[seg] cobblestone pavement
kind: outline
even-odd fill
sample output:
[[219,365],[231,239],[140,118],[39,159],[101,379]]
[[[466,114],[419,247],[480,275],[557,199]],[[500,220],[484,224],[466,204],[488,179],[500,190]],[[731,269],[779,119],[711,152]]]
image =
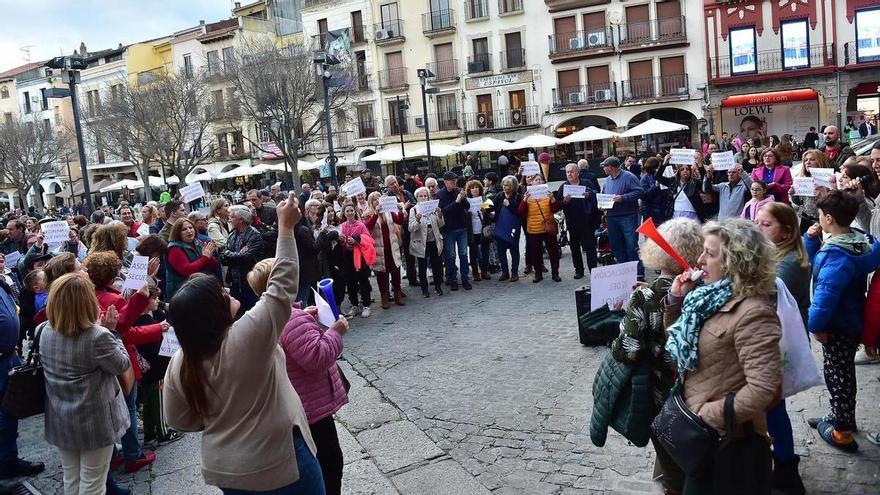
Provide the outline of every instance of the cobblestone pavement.
[[[343,367],[352,382],[351,403],[344,407],[337,418],[346,459],[345,494],[486,494],[663,493],[652,479],[653,451],[632,446],[612,431],[604,448],[594,447],[588,437],[592,379],[606,349],[582,347],[577,341],[573,290],[581,284],[571,279],[568,257],[562,259],[564,282],[533,284],[525,277],[517,283],[478,282],[473,291],[459,291],[423,300],[417,288],[408,288],[408,305],[384,311],[377,308],[370,319],[355,318],[346,340]],[[809,493],[863,494],[880,492],[880,449],[859,437],[861,451],[853,455],[840,453],[825,444],[805,423],[808,416],[826,413],[828,406],[827,391],[814,389],[789,400],[797,453],[802,456],[801,469]],[[204,485],[199,471],[199,435],[190,435],[180,442],[160,448],[156,465],[135,475],[117,476],[138,494],[215,494],[220,492]],[[42,440],[42,418],[24,420],[19,444],[23,457],[47,461],[47,471],[31,482],[44,493],[60,493],[61,472],[56,452]],[[859,386],[858,420],[861,431],[879,431],[880,365],[858,368]]]

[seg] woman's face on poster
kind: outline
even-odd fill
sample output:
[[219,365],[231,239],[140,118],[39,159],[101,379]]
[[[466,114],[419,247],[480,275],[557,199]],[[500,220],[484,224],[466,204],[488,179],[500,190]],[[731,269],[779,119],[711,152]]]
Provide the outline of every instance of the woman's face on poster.
[[753,139],[751,138],[764,139],[764,132],[763,125],[758,122],[756,122],[752,119],[745,119],[741,122],[740,129],[740,135],[743,140]]

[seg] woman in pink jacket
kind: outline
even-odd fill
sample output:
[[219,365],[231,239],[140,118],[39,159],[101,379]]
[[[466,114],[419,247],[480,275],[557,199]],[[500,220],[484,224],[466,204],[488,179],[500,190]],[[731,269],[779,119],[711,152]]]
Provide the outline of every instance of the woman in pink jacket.
[[[298,303],[293,303],[290,317],[283,330],[279,342],[285,353],[288,377],[300,397],[308,421],[311,434],[317,448],[317,458],[320,463],[327,495],[340,495],[343,466],[343,455],[338,438],[333,415],[348,402],[347,382],[336,362],[343,349],[343,336],[348,332],[348,323],[343,315],[326,330],[322,331],[316,319],[317,308],[312,306],[303,310]],[[247,276],[248,283],[259,297],[266,290],[268,279],[274,263],[274,257],[259,261]]]
[[763,151],[761,155],[761,165],[753,169],[751,173],[751,177],[753,181],[763,181],[767,186],[767,194],[779,202],[790,204],[789,195],[789,190],[793,184],[793,179],[789,167],[783,165],[779,154],[774,148],[768,148]]

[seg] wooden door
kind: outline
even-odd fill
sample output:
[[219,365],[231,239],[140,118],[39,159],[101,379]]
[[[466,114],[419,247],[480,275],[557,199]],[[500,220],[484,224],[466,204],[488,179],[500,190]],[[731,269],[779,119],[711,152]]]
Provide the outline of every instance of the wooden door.
[[626,8],[626,42],[637,42],[651,39],[650,36],[649,6],[646,3],[645,5],[631,6]]
[[685,71],[685,64],[683,56],[660,58],[661,82],[662,95],[668,96],[682,94],[687,94],[687,85]]
[[610,95],[606,92],[611,86],[610,81],[609,66],[605,66],[591,67],[587,68],[587,81],[588,95],[598,102],[610,101]]
[[434,46],[434,53],[435,69],[434,71],[438,81],[444,81],[452,79],[457,76],[456,72],[457,70],[453,58],[453,47],[451,43],[445,43]]
[[392,52],[386,54],[386,68],[388,72],[388,87],[398,87],[403,85],[406,81],[405,69],[403,69],[403,61],[402,52]]
[[657,4],[658,34],[660,38],[678,37],[683,35],[683,28],[681,14],[681,8],[679,0],[668,0]]
[[584,39],[588,48],[596,48],[606,46],[611,43],[607,30],[604,11],[588,13],[583,15],[584,35]]
[[[653,97],[654,93],[654,89],[653,68],[651,59],[643,61],[634,61],[629,63],[629,81],[628,79],[629,93],[633,99]],[[628,97],[625,93],[624,98]]]
[[478,127],[481,127],[481,122],[485,122],[484,127],[493,128],[494,124],[492,98],[491,94],[477,95],[477,109],[478,113],[477,120]]
[[578,94],[582,92],[580,84],[580,78],[579,69],[573,69],[571,70],[559,71],[557,74],[558,82],[557,99],[564,105],[575,103],[580,103],[580,95],[576,96],[572,96],[572,94]]
[[572,16],[554,19],[554,31],[555,53],[564,53],[572,51],[572,39],[577,39],[578,35],[576,25],[576,18]]

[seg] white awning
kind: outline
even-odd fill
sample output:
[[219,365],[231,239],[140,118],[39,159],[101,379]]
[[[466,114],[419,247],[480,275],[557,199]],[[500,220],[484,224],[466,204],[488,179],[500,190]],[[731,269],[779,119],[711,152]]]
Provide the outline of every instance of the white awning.
[[457,147],[457,151],[462,152],[496,152],[513,149],[512,143],[494,138],[490,137],[486,137]]
[[683,131],[688,130],[689,126],[652,118],[620,134],[620,137],[636,137],[646,135],[670,132]]
[[265,172],[258,167],[242,166],[243,167],[238,167],[218,175],[217,178],[222,180],[234,178],[238,177],[259,175]]
[[[451,155],[458,152],[458,147],[453,145],[441,143],[431,143],[431,157],[439,157]],[[407,153],[407,158],[427,157],[427,147],[423,146],[415,150],[411,153]]]
[[399,148],[393,147],[378,152],[374,154],[363,157],[361,161],[375,162],[392,161],[399,161],[403,159],[401,152]]
[[116,191],[124,189],[135,189],[143,187],[143,183],[140,181],[129,179],[125,179],[109,185],[100,189],[101,193]]
[[554,147],[562,143],[560,140],[554,137],[541,134],[532,134],[511,144],[511,149],[542,148]]
[[613,138],[619,136],[619,134],[615,132],[593,126],[589,126],[561,139],[562,143],[568,144],[589,141],[603,140]]

